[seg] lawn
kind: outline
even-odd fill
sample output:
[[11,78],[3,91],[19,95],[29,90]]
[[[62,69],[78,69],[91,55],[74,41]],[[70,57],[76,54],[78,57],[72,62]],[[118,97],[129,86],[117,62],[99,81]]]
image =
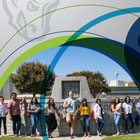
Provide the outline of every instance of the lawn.
[[22,137],[1,137],[0,140],[41,140],[38,138],[34,138]]
[[124,136],[111,136],[103,138],[102,140],[140,140],[140,135],[128,135]]

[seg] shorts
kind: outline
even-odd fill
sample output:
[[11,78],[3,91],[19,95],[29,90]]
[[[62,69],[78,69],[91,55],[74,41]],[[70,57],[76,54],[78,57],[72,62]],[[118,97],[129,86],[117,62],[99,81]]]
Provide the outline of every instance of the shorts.
[[78,112],[73,113],[67,112],[66,116],[66,120],[68,120],[73,121],[71,120],[75,121],[77,113]]

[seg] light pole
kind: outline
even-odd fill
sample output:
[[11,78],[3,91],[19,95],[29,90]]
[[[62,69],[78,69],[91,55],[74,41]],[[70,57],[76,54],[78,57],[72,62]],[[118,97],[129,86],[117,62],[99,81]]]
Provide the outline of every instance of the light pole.
[[115,74],[116,80],[116,86],[118,86],[118,79],[119,73],[116,72]]

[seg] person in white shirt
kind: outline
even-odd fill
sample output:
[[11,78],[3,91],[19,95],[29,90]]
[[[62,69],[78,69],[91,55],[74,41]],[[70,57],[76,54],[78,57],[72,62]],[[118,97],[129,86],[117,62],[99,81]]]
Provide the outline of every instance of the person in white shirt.
[[111,110],[114,114],[113,115],[117,130],[116,136],[117,134],[117,136],[120,135],[120,122],[122,114],[121,115],[121,110],[122,104],[120,103],[120,99],[117,97],[116,97],[113,104],[112,103]]
[[140,116],[140,98],[139,96],[138,101],[136,105],[136,109],[137,113],[135,120],[136,124],[140,129],[140,122],[139,124]]
[[104,125],[103,114],[104,114],[102,110],[101,101],[102,100],[98,98],[96,101],[96,103],[94,107],[95,120],[98,122],[98,126],[97,135],[100,136],[102,135],[101,132]]
[[[126,96],[125,98],[125,102],[123,104],[123,110],[125,121],[125,130],[126,134],[129,133],[133,133],[133,129],[134,127],[135,121],[133,117],[133,115],[134,103],[132,103],[129,96]],[[131,129],[129,130],[128,131],[129,119],[131,122]]]
[[1,124],[3,120],[4,133],[5,137],[7,135],[7,131],[6,122],[6,117],[8,113],[7,105],[4,103],[4,97],[2,96],[0,96],[0,137],[2,137],[1,134]]

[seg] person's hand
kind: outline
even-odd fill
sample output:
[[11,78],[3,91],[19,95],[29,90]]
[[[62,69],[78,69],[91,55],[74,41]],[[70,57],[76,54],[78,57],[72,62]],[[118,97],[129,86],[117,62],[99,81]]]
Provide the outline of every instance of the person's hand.
[[23,97],[21,102],[23,103],[25,101],[25,97],[24,99]]
[[98,119],[96,116],[95,118],[96,122]]
[[70,101],[67,105],[68,107],[70,105]]
[[82,118],[80,117],[81,122],[82,120]]
[[7,117],[8,112],[4,114],[6,115]]
[[91,118],[92,117],[89,117],[89,121]]
[[126,121],[127,117],[125,114],[125,117],[124,115]]
[[12,116],[10,116],[10,120],[12,120]]

